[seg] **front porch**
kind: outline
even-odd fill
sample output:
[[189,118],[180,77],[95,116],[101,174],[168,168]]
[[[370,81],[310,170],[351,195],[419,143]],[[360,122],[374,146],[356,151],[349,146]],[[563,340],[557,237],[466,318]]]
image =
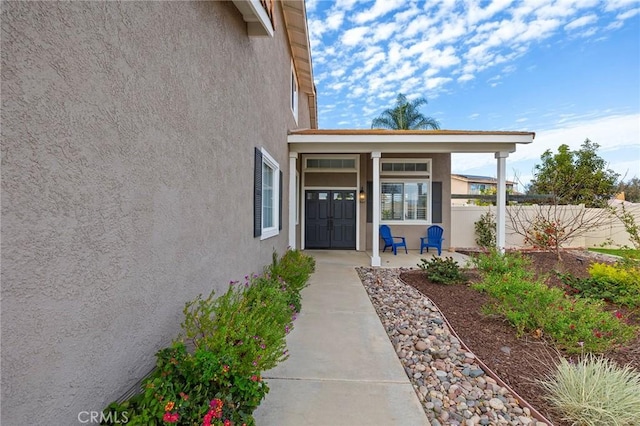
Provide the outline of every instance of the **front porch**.
[[408,130],[395,131],[375,130],[304,130],[292,132],[289,136],[289,245],[293,248],[340,248],[366,252],[370,257],[370,266],[386,266],[383,261],[391,265],[407,260],[407,267],[416,266],[420,258],[399,260],[400,254],[391,261],[381,253],[379,230],[381,224],[390,225],[393,235],[405,236],[410,250],[419,248],[419,237],[424,235],[429,224],[438,224],[445,229],[443,249],[447,250],[451,240],[451,153],[491,153],[496,157],[497,193],[497,245],[503,250],[505,246],[506,192],[506,158],[516,150],[516,145],[532,143],[535,134],[531,132],[439,131]]

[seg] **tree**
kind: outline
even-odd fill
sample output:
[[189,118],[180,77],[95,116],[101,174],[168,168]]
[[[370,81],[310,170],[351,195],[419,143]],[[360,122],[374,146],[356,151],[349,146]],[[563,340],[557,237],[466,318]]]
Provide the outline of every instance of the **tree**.
[[513,231],[524,237],[525,242],[539,248],[554,251],[560,260],[561,248],[572,240],[613,221],[613,212],[608,206],[608,200],[616,193],[618,174],[606,168],[606,162],[597,155],[598,144],[586,139],[579,151],[571,151],[567,145],[560,145],[557,155],[548,150],[541,156],[542,163],[534,167],[534,178],[528,190],[529,194],[549,194],[551,201],[530,207],[517,206],[508,210]]
[[618,189],[618,192],[624,192],[625,196],[625,200],[634,203],[640,203],[640,180],[637,176],[626,182],[621,182]]
[[597,155],[598,144],[586,139],[580,150],[574,151],[570,150],[568,145],[561,145],[558,149],[558,154],[553,154],[549,149],[541,156],[542,164],[534,166],[534,176],[528,191],[539,194],[550,194],[554,200],[554,204],[564,205],[569,204],[579,205],[583,204],[587,207],[605,207],[608,201],[617,192],[617,181],[620,175],[606,168],[606,162]]
[[372,120],[371,128],[382,128],[398,130],[432,129],[436,130],[440,129],[440,123],[432,117],[428,117],[419,112],[419,107],[428,103],[425,98],[419,98],[412,101],[408,101],[407,97],[401,93],[397,95],[395,107],[386,110],[378,117]]

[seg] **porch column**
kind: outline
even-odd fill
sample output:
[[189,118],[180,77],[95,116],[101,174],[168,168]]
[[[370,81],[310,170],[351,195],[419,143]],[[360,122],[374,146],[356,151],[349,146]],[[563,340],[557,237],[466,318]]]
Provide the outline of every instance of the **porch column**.
[[496,219],[496,237],[497,249],[503,254],[505,250],[506,230],[506,159],[510,153],[506,152],[496,152],[495,157],[497,160],[497,194]]
[[380,164],[381,152],[372,152],[371,154],[373,162],[373,191],[372,197],[373,209],[372,249],[371,266],[381,266],[381,260],[379,250],[379,230],[381,213],[380,215]]
[[291,249],[296,249],[296,215],[299,196],[297,192],[296,183],[297,163],[298,153],[292,152],[294,153],[289,153],[289,210],[288,233],[288,244]]

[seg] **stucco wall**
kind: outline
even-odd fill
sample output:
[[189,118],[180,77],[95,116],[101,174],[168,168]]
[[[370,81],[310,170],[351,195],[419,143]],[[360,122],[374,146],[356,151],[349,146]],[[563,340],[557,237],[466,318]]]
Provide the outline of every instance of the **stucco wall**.
[[[119,396],[154,365],[154,353],[178,334],[184,303],[199,294],[225,290],[229,281],[260,270],[269,262],[273,249],[283,251],[287,247],[288,185],[284,184],[284,227],[279,236],[262,241],[253,237],[253,147],[262,145],[279,162],[288,183],[287,129],[297,127],[289,107],[290,56],[278,1],[275,38],[248,38],[244,21],[231,2],[184,3],[180,2],[3,2],[2,11],[2,424],[76,424],[79,411],[99,410]],[[301,94],[299,127],[309,127],[306,95]]]
[[[601,225],[579,235],[563,244],[563,248],[577,248],[607,246],[615,247],[622,246],[634,247],[623,224],[613,216],[609,216],[600,209],[586,209],[582,206],[562,206],[558,213],[558,217],[563,219],[568,224],[575,223],[574,218],[595,215],[603,218]],[[452,211],[452,237],[451,246],[458,249],[478,247],[475,241],[475,224],[484,213],[491,212],[495,215],[496,208],[492,206],[453,206]],[[505,244],[507,248],[531,248],[531,244],[526,244],[523,236],[514,232],[510,217],[516,217],[520,223],[526,223],[534,218],[541,210],[535,206],[506,206],[507,215]],[[634,216],[636,223],[640,223],[640,205],[627,205],[626,210]]]

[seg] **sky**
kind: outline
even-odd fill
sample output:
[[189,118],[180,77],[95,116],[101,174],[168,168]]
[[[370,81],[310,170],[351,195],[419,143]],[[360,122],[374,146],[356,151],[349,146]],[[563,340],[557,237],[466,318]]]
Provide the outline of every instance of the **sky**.
[[[423,97],[429,101],[419,111],[438,120],[443,130],[530,131],[537,133],[532,144],[522,145],[507,160],[508,179],[519,181],[520,191],[531,180],[535,164],[541,164],[540,156],[548,149],[555,153],[563,143],[577,151],[587,137],[600,146],[598,153],[625,181],[640,176],[640,0],[522,0],[467,1],[445,0],[306,0],[306,4],[314,74],[317,91],[319,127],[325,129],[370,129],[372,120],[394,104],[398,92],[412,99]],[[496,161],[492,154],[452,154],[452,173],[496,176]]]

